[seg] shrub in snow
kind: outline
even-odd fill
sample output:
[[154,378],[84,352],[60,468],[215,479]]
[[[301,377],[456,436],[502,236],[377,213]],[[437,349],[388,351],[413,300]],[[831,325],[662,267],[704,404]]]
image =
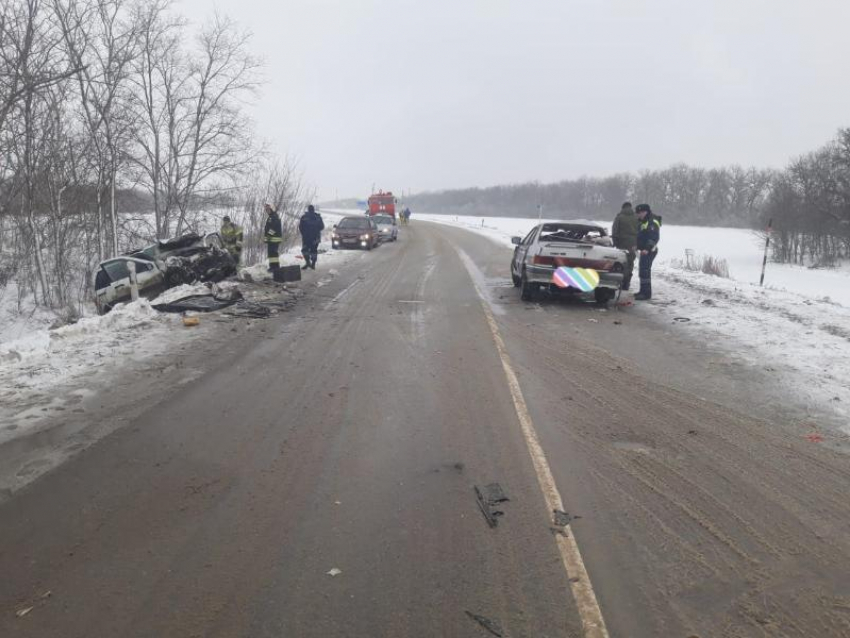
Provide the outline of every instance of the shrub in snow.
[[688,255],[685,260],[677,259],[672,259],[670,263],[672,267],[693,272],[698,272],[727,279],[731,278],[727,261],[723,259],[705,255],[698,256]]

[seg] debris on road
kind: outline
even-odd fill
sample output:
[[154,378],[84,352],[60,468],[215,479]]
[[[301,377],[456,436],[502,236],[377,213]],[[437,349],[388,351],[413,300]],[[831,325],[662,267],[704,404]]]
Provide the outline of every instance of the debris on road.
[[824,441],[824,439],[822,435],[817,433],[811,433],[805,436],[807,438],[809,442],[815,443],[819,443]]
[[183,316],[182,321],[184,326],[189,327],[197,326],[201,323],[199,317],[195,316]]
[[498,483],[492,483],[485,486],[482,491],[478,486],[474,486],[477,502],[488,524],[491,528],[495,528],[498,523],[498,517],[503,516],[504,512],[494,507],[498,504],[509,501],[502,488]]
[[504,636],[501,624],[498,620],[494,620],[478,614],[475,614],[465,609],[465,614],[477,623],[492,635],[500,637]]
[[25,616],[31,612],[31,611],[35,608],[31,606],[18,610],[15,615],[19,618],[21,618]]
[[338,575],[342,573],[342,570],[341,570],[337,568],[333,568],[326,572],[326,574],[331,576],[333,577]]
[[580,519],[582,516],[572,515],[567,512],[559,510],[553,510],[553,524],[558,527],[566,527],[574,520]]
[[289,310],[296,302],[296,293],[285,286],[260,282],[237,284],[229,282],[222,284],[213,284],[206,293],[194,290],[188,295],[176,298],[172,295],[167,296],[164,303],[155,303],[151,306],[159,312],[174,313],[223,311],[222,315],[230,317],[249,318],[266,318],[279,312]]

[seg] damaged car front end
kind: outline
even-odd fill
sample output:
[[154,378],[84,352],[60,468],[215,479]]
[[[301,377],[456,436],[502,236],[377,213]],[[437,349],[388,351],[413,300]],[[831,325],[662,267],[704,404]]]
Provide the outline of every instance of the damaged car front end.
[[95,301],[99,314],[105,314],[117,304],[132,300],[133,278],[140,297],[153,299],[166,289],[183,284],[190,284],[198,282],[217,282],[236,274],[236,263],[224,247],[218,234],[214,233],[203,236],[191,233],[174,239],[159,241],[142,249],[100,262],[94,277]]

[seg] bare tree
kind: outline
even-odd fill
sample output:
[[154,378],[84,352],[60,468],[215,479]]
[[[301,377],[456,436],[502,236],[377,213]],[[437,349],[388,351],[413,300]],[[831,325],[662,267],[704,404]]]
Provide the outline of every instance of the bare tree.
[[168,19],[167,3],[153,5],[146,15],[150,27],[142,39],[142,54],[139,59],[137,80],[142,90],[139,99],[139,108],[145,115],[136,137],[138,150],[135,156],[141,182],[154,197],[157,213],[157,234],[163,238],[173,230],[178,234],[182,233],[188,213],[200,196],[218,192],[217,185],[245,170],[260,152],[253,140],[252,123],[244,111],[243,102],[258,86],[259,61],[248,53],[249,36],[239,31],[232,21],[217,16],[197,37],[197,56],[181,49],[184,25]]
[[[138,26],[126,0],[53,0],[54,10],[63,34],[68,56],[79,70],[77,75],[83,115],[90,134],[96,165],[97,182],[96,186],[99,254],[100,258],[118,253],[118,224],[115,195],[119,169],[124,159],[125,149],[133,122],[132,111],[129,107],[131,61],[136,57]],[[104,216],[104,201],[108,196],[109,248],[107,252],[107,239],[102,226]]]

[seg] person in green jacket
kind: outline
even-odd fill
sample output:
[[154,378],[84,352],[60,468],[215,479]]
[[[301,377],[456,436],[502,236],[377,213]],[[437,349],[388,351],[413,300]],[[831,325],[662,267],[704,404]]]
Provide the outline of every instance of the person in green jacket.
[[220,230],[220,237],[225,248],[234,260],[237,266],[240,264],[243,244],[243,231],[241,227],[233,222],[229,216],[224,216]]
[[630,202],[625,202],[614,220],[612,228],[612,239],[615,247],[629,252],[621,288],[625,291],[629,289],[633,273],[637,249],[637,239],[639,228],[639,220]]

